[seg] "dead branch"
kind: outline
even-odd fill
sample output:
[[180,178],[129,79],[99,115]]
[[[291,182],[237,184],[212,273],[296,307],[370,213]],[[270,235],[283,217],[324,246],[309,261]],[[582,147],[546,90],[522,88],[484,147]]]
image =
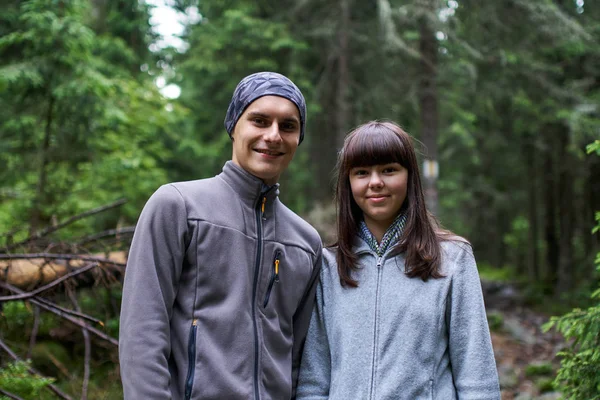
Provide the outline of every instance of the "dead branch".
[[26,357],[27,359],[31,359],[31,354],[32,356],[33,349],[36,343],[38,330],[39,330],[40,319],[40,315],[39,306],[35,305],[34,306],[34,323],[32,329],[28,350]]
[[4,281],[20,288],[28,291],[40,285],[47,284],[54,281],[58,278],[69,273],[74,269],[79,269],[86,266],[88,262],[95,262],[100,264],[104,268],[115,268],[116,271],[122,272],[126,261],[126,252],[121,251],[117,252],[110,252],[107,257],[103,257],[98,254],[88,255],[45,253],[21,254],[0,254],[0,281]]
[[[37,297],[36,301],[37,301],[50,307],[60,311],[68,315],[81,318],[97,324],[104,327],[104,323],[100,320],[85,314],[72,310],[64,308],[42,297]],[[0,281],[0,288],[3,288],[7,290],[12,290],[10,285],[6,286]]]
[[[72,400],[72,398],[66,394],[62,392],[59,388],[52,384],[48,384],[47,388],[63,399],[68,400]],[[13,360],[18,361],[23,361],[3,342],[0,338],[0,346]],[[27,367],[28,371],[33,375],[44,376],[38,372],[38,371],[31,367]]]
[[134,233],[135,225],[126,227],[108,230],[84,237],[75,242],[76,245],[81,246],[98,240],[104,238],[113,236],[117,236],[123,234],[130,234]]
[[[88,329],[88,331],[94,334],[100,338],[118,347],[118,341],[95,328],[73,317],[67,313],[61,311],[60,307],[54,304],[50,305],[46,304],[50,301],[35,296],[28,300],[34,304],[38,305],[42,308],[55,314],[80,327]],[[24,293],[23,291],[9,284],[0,282],[0,287],[4,288],[17,293]],[[86,319],[93,319],[92,317],[86,316]]]
[[21,294],[16,295],[4,296],[0,296],[0,302],[6,301],[17,300],[23,300],[37,295],[49,289],[58,285],[64,281],[70,278],[78,275],[98,266],[98,263],[90,263],[57,279],[52,282],[33,291]]
[[13,394],[6,391],[1,388],[0,389],[0,394],[9,398],[10,399],[19,400],[23,400],[23,399]]
[[[90,372],[91,346],[90,338],[88,330],[85,328],[81,328],[84,339],[84,344],[85,348],[84,353],[84,371],[82,387],[82,391],[81,400],[87,400],[87,396],[89,380]],[[75,309],[79,312],[81,312],[76,296],[72,288],[68,288],[67,292]]]
[[27,299],[56,286],[66,280],[70,278],[78,275],[98,266],[98,263],[91,263],[55,280],[51,283],[41,287],[33,291],[21,294],[8,296],[0,296],[0,302],[4,301],[19,300]]
[[105,264],[114,265],[118,267],[125,267],[125,263],[118,262],[110,259],[110,258],[72,254],[63,254],[41,253],[32,253],[30,254],[0,254],[0,259],[8,260],[27,259],[34,259],[39,258],[46,259],[69,260],[77,260],[86,261],[97,262]]
[[60,229],[73,223],[74,222],[92,215],[97,214],[102,212],[122,205],[128,201],[125,199],[121,199],[107,205],[96,208],[74,216],[67,219],[67,220],[52,226],[50,226],[41,231],[31,235],[27,238],[19,242],[6,246],[3,250],[7,252],[13,249],[24,245],[41,238]]

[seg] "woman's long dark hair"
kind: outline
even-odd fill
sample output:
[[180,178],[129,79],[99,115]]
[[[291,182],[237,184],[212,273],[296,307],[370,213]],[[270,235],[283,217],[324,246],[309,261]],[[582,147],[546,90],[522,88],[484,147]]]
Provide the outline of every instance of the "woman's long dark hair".
[[352,272],[356,270],[357,256],[352,250],[358,230],[358,225],[363,217],[362,211],[356,203],[352,195],[349,177],[351,168],[394,163],[398,163],[408,170],[407,196],[401,210],[406,214],[407,218],[403,233],[393,250],[394,254],[405,253],[406,274],[410,277],[418,277],[425,281],[429,278],[439,278],[444,277],[440,271],[441,257],[440,242],[452,236],[450,232],[440,229],[434,217],[427,212],[416,156],[411,137],[393,122],[372,121],[358,127],[346,137],[343,147],[338,156],[336,193],[337,221],[338,238],[337,243],[337,262],[341,284],[345,286],[357,287],[358,283],[352,276]]

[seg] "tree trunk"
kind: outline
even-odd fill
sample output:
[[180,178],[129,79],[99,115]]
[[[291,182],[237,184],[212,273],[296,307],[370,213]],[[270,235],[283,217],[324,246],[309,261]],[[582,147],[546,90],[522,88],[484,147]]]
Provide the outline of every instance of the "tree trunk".
[[558,237],[558,228],[557,224],[558,218],[558,212],[556,204],[556,189],[555,168],[556,164],[553,155],[555,150],[554,137],[556,130],[552,125],[547,125],[543,130],[547,133],[546,138],[546,147],[544,150],[544,169],[545,203],[544,224],[546,247],[546,264],[545,282],[552,285],[556,284],[560,251]]
[[559,132],[560,137],[559,144],[559,189],[558,193],[560,214],[560,236],[559,259],[557,275],[557,282],[555,288],[555,294],[557,297],[571,289],[573,280],[573,274],[576,272],[573,263],[573,241],[574,227],[573,223],[574,215],[574,209],[573,205],[574,201],[573,174],[574,165],[570,149],[570,136],[568,127],[561,125]]
[[30,219],[30,236],[34,234],[40,225],[42,212],[41,209],[44,203],[45,192],[46,190],[47,170],[51,133],[51,129],[53,118],[54,97],[50,94],[46,118],[44,138],[40,151],[40,163],[38,181],[36,191],[36,195],[33,202]]
[[342,148],[344,140],[349,127],[349,110],[348,95],[350,82],[349,69],[349,39],[350,9],[349,0],[340,0],[340,11],[341,15],[338,33],[338,47],[337,70],[338,74],[337,81],[336,109],[335,114],[337,137],[336,143],[338,150]]
[[538,241],[538,201],[536,181],[537,173],[535,165],[536,163],[535,154],[536,156],[535,137],[532,135],[527,135],[524,149],[528,180],[528,217],[529,223],[527,269],[528,275],[530,282],[536,282],[540,279],[539,266],[539,260],[537,247]]
[[430,15],[436,14],[435,6],[433,0],[427,0],[426,9],[427,14],[422,16],[419,23],[421,60],[420,64],[421,72],[419,84],[419,98],[422,141],[426,148],[426,152],[423,171],[426,201],[428,210],[434,214],[438,213],[437,177],[438,173],[437,148],[438,124],[437,74],[437,57],[438,47],[435,33],[430,20]]

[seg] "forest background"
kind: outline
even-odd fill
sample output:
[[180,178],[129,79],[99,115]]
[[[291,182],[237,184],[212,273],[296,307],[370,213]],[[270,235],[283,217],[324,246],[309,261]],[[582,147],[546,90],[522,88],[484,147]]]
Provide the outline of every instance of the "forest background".
[[[595,266],[599,243],[598,229],[592,234],[600,207],[600,2],[577,0],[404,0],[172,0],[166,2],[184,28],[177,46],[169,46],[151,25],[152,4],[136,0],[4,0],[0,6],[0,271],[5,280],[11,265],[1,262],[29,254],[101,254],[126,249],[140,211],[150,194],[164,183],[214,176],[231,156],[231,145],[222,122],[235,85],[249,73],[270,69],[287,75],[302,89],[308,104],[307,136],[281,181],[281,200],[316,226],[326,241],[332,241],[332,174],[338,149],[350,128],[372,119],[392,119],[418,139],[429,207],[446,227],[471,240],[483,278],[515,282],[530,307],[545,308],[548,315],[559,315],[574,307],[595,306],[600,275]],[[116,348],[105,339],[81,339],[81,330],[52,313],[40,313],[40,304],[26,300],[2,300],[1,345],[32,364],[9,364],[13,358],[0,353],[0,377],[31,397],[50,382],[16,379],[32,367],[52,378],[65,396],[79,396],[83,380],[85,398],[119,398]],[[113,339],[118,335],[119,273],[112,270],[90,280],[56,286],[44,294],[50,299],[103,321],[102,333]],[[117,201],[119,205],[85,218],[75,217]],[[4,284],[2,294],[18,293]]]

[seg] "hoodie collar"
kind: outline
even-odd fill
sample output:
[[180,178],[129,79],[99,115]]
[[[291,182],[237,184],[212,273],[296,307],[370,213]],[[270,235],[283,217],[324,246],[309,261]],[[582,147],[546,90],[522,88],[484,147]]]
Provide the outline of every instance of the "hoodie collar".
[[267,185],[260,179],[251,174],[230,160],[224,164],[222,171],[219,175],[240,197],[244,202],[254,207],[259,199],[266,196],[266,203],[270,204],[276,199],[279,193],[279,184],[277,183],[271,186]]

